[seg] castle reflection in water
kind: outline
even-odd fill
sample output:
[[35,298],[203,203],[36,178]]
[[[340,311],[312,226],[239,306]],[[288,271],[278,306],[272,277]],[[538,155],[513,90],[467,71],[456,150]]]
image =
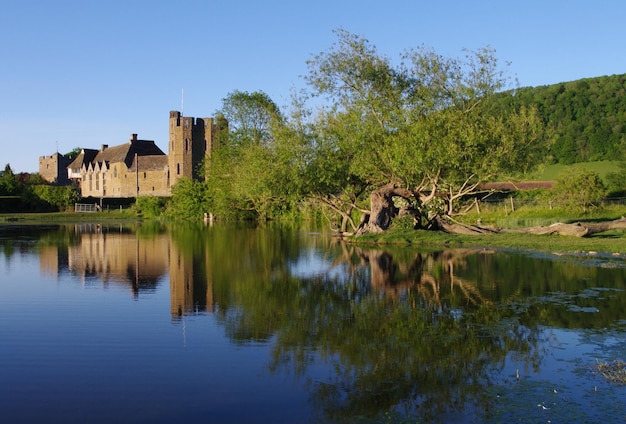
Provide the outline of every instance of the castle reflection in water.
[[122,227],[103,226],[96,224],[74,225],[71,244],[67,246],[51,245],[39,248],[40,270],[43,275],[58,276],[65,271],[80,279],[85,286],[101,285],[105,287],[115,285],[128,287],[132,296],[137,297],[140,292],[152,292],[161,284],[167,283],[169,277],[171,314],[173,318],[188,314],[207,312],[213,312],[213,291],[206,275],[198,275],[192,255],[185,256],[168,234],[152,234],[146,237],[142,237]]

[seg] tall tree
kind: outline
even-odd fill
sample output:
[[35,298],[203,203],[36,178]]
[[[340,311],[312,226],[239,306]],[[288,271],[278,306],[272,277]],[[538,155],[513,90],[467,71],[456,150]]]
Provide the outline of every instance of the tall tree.
[[265,144],[270,142],[272,138],[271,130],[274,120],[282,121],[281,113],[278,107],[267,94],[261,91],[256,91],[251,93],[235,90],[222,100],[222,107],[217,113],[225,118],[228,122],[230,132],[230,136],[239,142],[243,142],[247,141],[259,144]]
[[236,91],[223,98],[223,104],[218,113],[228,121],[230,131],[220,142],[220,148],[215,153],[206,169],[207,187],[212,204],[212,211],[223,216],[231,216],[254,215],[260,218],[267,218],[280,215],[284,208],[289,194],[290,156],[285,156],[282,151],[281,144],[276,135],[284,126],[284,119],[277,105],[264,92],[255,92],[251,93]]
[[14,173],[12,169],[9,164],[6,164],[4,171],[0,173],[0,195],[14,195],[19,194],[20,189],[20,185],[17,177]]
[[337,160],[348,160],[350,176],[366,183],[370,188],[369,218],[363,221],[360,232],[385,230],[399,211],[393,198],[403,197],[409,204],[407,210],[415,215],[417,224],[424,224],[420,217],[435,213],[449,215],[455,212],[455,201],[477,191],[482,181],[504,171],[522,168],[530,162],[541,126],[534,110],[519,109],[499,116],[485,112],[484,100],[505,87],[508,80],[490,48],[467,52],[464,58],[447,58],[425,47],[404,51],[399,65],[394,65],[390,59],[381,55],[366,39],[343,30],[337,30],[338,42],[329,51],[321,53],[308,62],[309,72],[306,78],[314,95],[326,96],[330,103],[320,116],[325,130],[324,137],[329,139]]

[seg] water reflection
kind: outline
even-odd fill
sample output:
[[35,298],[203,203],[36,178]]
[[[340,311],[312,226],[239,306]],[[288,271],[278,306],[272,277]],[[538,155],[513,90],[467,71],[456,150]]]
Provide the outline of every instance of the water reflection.
[[496,420],[504,415],[495,395],[521,384],[517,373],[540,375],[553,338],[549,340],[543,329],[620,329],[626,319],[626,279],[623,267],[588,267],[569,262],[494,251],[463,249],[439,251],[367,248],[343,244],[321,234],[280,227],[263,229],[247,228],[143,225],[135,228],[123,225],[82,224],[15,231],[4,227],[0,233],[0,248],[7,257],[18,251],[38,251],[41,273],[48,276],[69,273],[84,285],[125,286],[135,298],[169,283],[169,312],[175,324],[181,324],[185,316],[211,314],[230,342],[243,346],[265,344],[269,347],[268,369],[275,374],[286,370],[305,382],[317,421],[343,423],[357,417],[378,419],[391,412],[428,421]]
[[[56,232],[40,239],[38,250],[41,274],[48,276],[57,276],[61,273],[68,272],[84,285],[119,285],[128,287],[135,298],[142,292],[153,292],[163,280],[169,278],[171,301],[171,313],[173,317],[180,317],[185,313],[212,312],[212,292],[208,286],[206,276],[199,275],[191,252],[186,255],[171,238],[164,228],[152,228],[144,235],[135,228],[122,225],[78,224],[58,227]],[[4,230],[5,240],[12,240],[7,234],[13,231]]]
[[74,228],[78,243],[68,246],[68,269],[83,282],[98,280],[103,284],[118,283],[129,285],[135,296],[141,290],[147,290],[154,289],[160,278],[167,272],[167,265],[163,259],[168,257],[169,245],[165,234],[157,234],[150,238],[138,238],[122,227],[112,228],[99,225],[81,225]]

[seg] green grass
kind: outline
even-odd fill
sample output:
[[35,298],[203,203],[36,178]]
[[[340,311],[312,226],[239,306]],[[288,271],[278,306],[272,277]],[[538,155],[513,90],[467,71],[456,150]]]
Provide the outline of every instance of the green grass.
[[[401,228],[391,229],[382,234],[369,234],[354,240],[356,243],[416,245],[435,248],[450,247],[509,248],[564,254],[577,254],[594,255],[608,254],[622,259],[626,253],[626,229],[614,230],[583,237],[504,233],[484,235],[461,235],[438,232]],[[595,210],[587,214],[577,213],[570,210],[541,208],[521,208],[506,215],[502,209],[479,214],[474,212],[459,218],[459,221],[469,224],[475,224],[480,217],[483,225],[492,225],[502,228],[516,228],[547,225],[557,222],[565,222],[604,221],[617,219],[626,214],[626,207],[613,206]]]
[[571,208],[557,207],[550,209],[547,202],[542,207],[515,201],[515,210],[511,211],[510,203],[506,201],[499,204],[481,204],[481,214],[472,209],[467,214],[459,217],[459,221],[469,224],[476,224],[479,218],[484,225],[491,225],[504,228],[515,228],[550,225],[559,222],[565,223],[614,220],[626,215],[626,206],[620,205],[609,205],[590,209],[586,214],[580,210],[575,210]]
[[[626,230],[614,230],[582,238],[573,237],[508,233],[476,236],[467,236],[428,231],[417,231],[400,227],[391,229],[382,234],[367,235],[353,241],[359,243],[380,244],[416,245],[437,249],[448,247],[512,248],[559,253],[585,253],[594,252],[611,254],[626,255]],[[492,225],[503,228],[517,228],[552,224],[556,222],[599,221],[614,220],[626,214],[626,206],[613,206],[595,209],[586,214],[566,209],[552,209],[540,207],[528,207],[524,206],[506,214],[503,207],[481,207],[481,215],[474,211],[458,219],[468,224],[475,224],[480,217],[483,225]],[[93,213],[78,213],[70,212],[64,213],[0,214],[0,223],[63,222],[115,220],[139,220],[132,210],[113,210]]]
[[536,172],[528,176],[528,179],[532,181],[554,181],[558,179],[560,174],[565,170],[571,168],[580,168],[590,170],[596,173],[604,180],[607,174],[613,172],[617,172],[621,169],[619,167],[620,161],[598,161],[594,162],[584,162],[567,165],[558,164],[548,165]]
[[560,254],[608,255],[619,257],[626,255],[626,230],[613,230],[583,238],[563,236],[503,233],[486,235],[460,235],[420,230],[410,232],[406,231],[398,232],[391,231],[378,235],[364,235],[354,242],[366,244],[398,244],[420,246],[430,248],[442,247],[451,248],[504,248],[539,251]]
[[0,223],[7,223],[16,222],[20,223],[41,222],[64,222],[87,221],[94,221],[116,219],[137,219],[136,214],[130,210],[112,210],[110,211],[103,211],[91,213],[71,212],[30,213],[8,213],[0,214]]

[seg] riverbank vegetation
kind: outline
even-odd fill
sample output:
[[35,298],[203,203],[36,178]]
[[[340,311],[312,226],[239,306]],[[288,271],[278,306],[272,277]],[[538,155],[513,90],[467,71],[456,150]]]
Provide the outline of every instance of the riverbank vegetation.
[[78,190],[72,186],[55,186],[50,184],[46,181],[38,174],[30,174],[26,173],[18,174],[14,173],[8,163],[0,174],[0,213],[5,212],[39,212],[64,211],[69,208],[73,208],[74,203],[79,200],[80,196]]
[[[551,182],[553,188],[531,192],[487,187],[487,183],[506,181],[518,186],[548,167],[559,166],[551,149],[560,136],[554,119],[540,113],[533,101],[518,102],[517,91],[509,89],[510,80],[491,49],[469,50],[464,58],[449,58],[423,47],[407,50],[397,62],[381,54],[364,38],[339,30],[337,43],[308,62],[307,89],[294,95],[291,106],[286,114],[263,92],[232,92],[224,101],[218,113],[229,122],[229,132],[221,134],[214,153],[204,166],[205,181],[182,181],[176,188],[167,208],[168,215],[175,218],[198,219],[206,211],[219,219],[291,219],[312,214],[323,217],[338,235],[362,235],[387,231],[395,219],[407,215],[411,217],[414,230],[440,230],[450,223],[469,225],[463,216],[482,203],[505,196],[545,201],[548,209],[567,208],[571,215],[592,213],[607,196],[624,195],[626,168],[616,159],[625,160],[620,126],[612,128],[617,136],[610,136],[612,170],[601,175],[594,169],[571,167]],[[573,115],[559,114],[560,119],[574,119]],[[559,107],[564,107],[566,100],[560,99]],[[595,160],[606,156],[592,155]]]
[[[486,227],[520,227],[522,223],[532,225],[594,219],[608,201],[617,202],[626,195],[626,137],[622,118],[626,112],[624,75],[545,87],[521,89],[513,86],[506,64],[502,66],[489,47],[466,52],[464,57],[446,57],[424,46],[406,49],[397,59],[389,58],[363,37],[337,29],[337,43],[307,61],[306,88],[293,94],[290,104],[282,109],[262,91],[229,93],[216,114],[229,122],[229,131],[219,132],[211,155],[202,166],[202,181],[182,180],[174,188],[171,198],[139,197],[132,208],[137,217],[199,221],[207,214],[218,220],[285,220],[320,219],[338,236],[390,237],[399,226],[412,237],[411,231],[443,230],[448,232],[468,227],[477,232]],[[74,201],[71,193],[56,193],[57,189],[39,187],[27,190],[52,208],[63,210]],[[531,180],[544,180],[544,188],[523,188]],[[606,218],[614,220],[625,214],[611,210]],[[16,196],[17,191],[5,190],[1,194]]]

